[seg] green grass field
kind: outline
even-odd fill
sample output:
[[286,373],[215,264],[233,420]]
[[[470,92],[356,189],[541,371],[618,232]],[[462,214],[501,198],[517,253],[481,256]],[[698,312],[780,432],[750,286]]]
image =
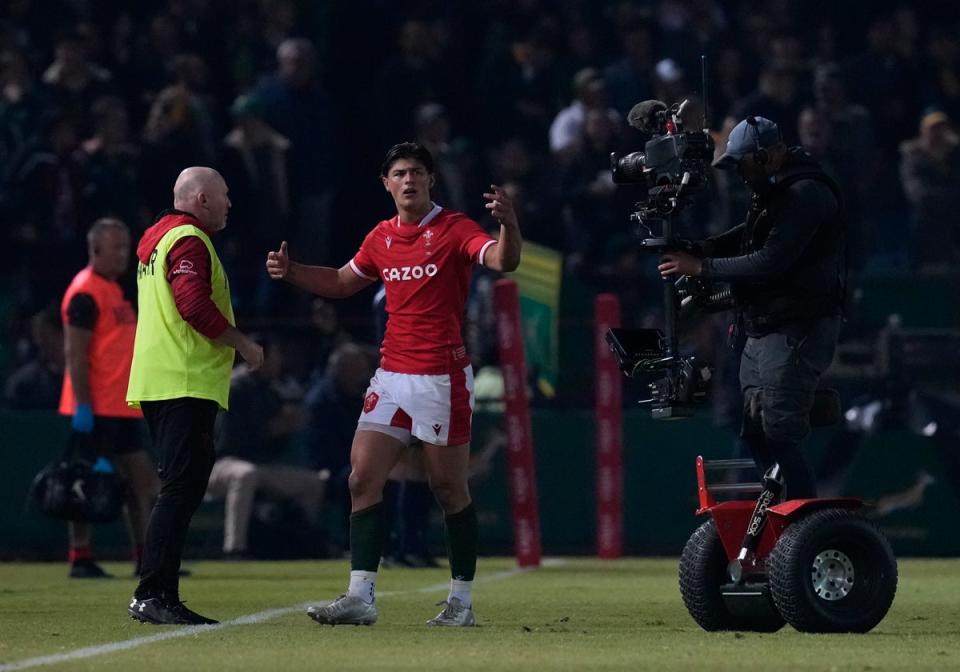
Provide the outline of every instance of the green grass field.
[[[434,630],[422,624],[439,610],[433,604],[446,596],[446,570],[385,569],[378,579],[380,622],[373,627],[320,627],[303,614],[302,603],[335,597],[346,585],[347,563],[339,561],[309,562],[194,563],[192,577],[182,580],[181,594],[195,610],[225,622],[219,627],[150,627],[131,621],[124,612],[135,582],[128,578],[93,582],[69,581],[63,564],[0,564],[0,672],[17,669],[119,670],[495,670],[774,670],[960,670],[960,560],[901,560],[899,592],[888,617],[867,635],[802,635],[788,627],[775,634],[704,633],[691,620],[680,601],[674,559],[635,559],[607,562],[590,559],[560,559],[534,571],[517,572],[511,560],[483,558],[475,598],[478,629]],[[118,575],[129,571],[129,565],[106,563],[105,567]]]

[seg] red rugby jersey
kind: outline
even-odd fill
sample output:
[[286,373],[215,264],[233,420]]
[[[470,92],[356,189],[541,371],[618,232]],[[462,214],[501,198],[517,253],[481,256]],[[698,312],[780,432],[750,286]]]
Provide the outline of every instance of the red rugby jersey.
[[398,216],[378,224],[366,237],[350,263],[351,268],[361,277],[384,281],[388,320],[381,350],[381,367],[389,371],[413,374],[444,374],[464,368],[469,362],[462,340],[462,324],[472,263],[483,263],[484,254],[495,241],[483,228],[464,214],[436,206],[418,223],[400,222]]

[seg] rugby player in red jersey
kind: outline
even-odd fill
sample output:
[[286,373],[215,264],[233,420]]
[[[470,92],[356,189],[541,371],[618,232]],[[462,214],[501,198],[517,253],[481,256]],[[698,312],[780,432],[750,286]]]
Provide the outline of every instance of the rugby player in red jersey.
[[501,226],[498,240],[465,215],[433,204],[429,192],[434,183],[433,160],[428,150],[415,143],[401,143],[389,149],[381,168],[382,184],[394,201],[398,214],[379,223],[365,238],[356,255],[339,269],[304,265],[289,260],[286,242],[268,255],[266,265],[270,278],[287,281],[311,293],[328,298],[345,298],[380,280],[385,284],[388,321],[381,351],[382,361],[368,388],[351,449],[350,487],[352,506],[350,521],[351,571],[348,592],[329,604],[309,608],[308,615],[322,624],[371,624],[376,621],[375,582],[384,540],[383,490],[387,477],[409,443],[415,438],[423,442],[423,454],[431,489],[443,509],[452,581],[450,592],[441,613],[427,624],[443,626],[474,626],[471,592],[477,558],[478,524],[467,481],[473,390],[472,371],[462,338],[461,329],[472,265],[476,262],[496,271],[513,271],[519,264],[522,238],[511,199],[500,186],[491,185],[486,207]]

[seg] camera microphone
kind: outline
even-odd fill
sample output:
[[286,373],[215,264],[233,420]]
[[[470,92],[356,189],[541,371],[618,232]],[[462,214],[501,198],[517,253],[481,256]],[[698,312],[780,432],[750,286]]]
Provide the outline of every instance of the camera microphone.
[[658,100],[646,100],[635,105],[628,114],[627,121],[630,126],[640,131],[653,134],[660,132],[660,126],[658,121],[658,117],[668,110],[668,106],[663,102]]

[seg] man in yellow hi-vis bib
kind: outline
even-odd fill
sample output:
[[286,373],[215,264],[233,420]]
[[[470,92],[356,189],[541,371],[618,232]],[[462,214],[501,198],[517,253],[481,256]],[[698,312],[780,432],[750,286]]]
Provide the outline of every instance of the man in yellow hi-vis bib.
[[213,429],[218,409],[227,409],[230,376],[236,350],[254,370],[263,363],[263,349],[235,327],[228,280],[209,236],[225,227],[230,204],[227,186],[219,172],[207,167],[190,167],[181,172],[174,186],[174,209],[163,212],[144,233],[137,247],[139,314],[127,398],[128,405],[142,408],[157,455],[161,488],[148,525],[139,584],[127,609],[133,619],[152,624],[204,624],[217,623],[186,608],[179,598],[179,567],[189,522],[203,498],[214,459]]

